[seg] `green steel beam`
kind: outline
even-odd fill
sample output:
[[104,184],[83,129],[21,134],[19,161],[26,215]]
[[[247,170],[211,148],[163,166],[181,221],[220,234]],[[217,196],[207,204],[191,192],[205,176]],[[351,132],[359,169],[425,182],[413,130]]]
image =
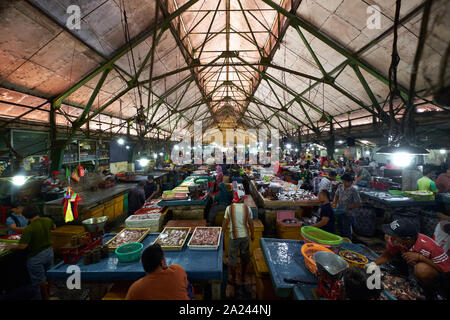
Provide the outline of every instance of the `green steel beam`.
[[303,34],[298,26],[295,26],[295,28],[297,32],[300,36],[304,44],[310,53],[316,64],[318,66],[324,77],[327,77],[327,74],[321,63],[315,53],[311,47]]
[[382,109],[377,100],[366,80],[356,64],[350,64],[362,85],[364,89],[369,97],[373,105],[376,109],[377,111],[377,115],[383,122],[390,123],[390,118],[388,114]]
[[112,69],[113,68],[109,67],[107,68],[106,68],[98,82],[85,108],[84,108],[82,113],[75,122],[75,126],[77,127],[81,127],[84,123],[84,121],[87,115],[91,109],[93,103],[98,94],[106,79]]
[[[308,22],[297,16],[289,12],[271,0],[261,0],[265,3],[288,18],[290,22],[293,27],[298,26],[304,29],[333,49],[338,52],[345,57],[351,62],[356,64],[365,70],[376,78],[381,81],[387,85],[389,85],[389,79],[374,68],[363,61],[337,43],[326,36],[321,32],[314,26]],[[405,88],[399,87],[401,94],[407,96],[408,92]]]
[[114,56],[109,60],[105,62],[99,67],[88,74],[70,88],[52,100],[52,104],[58,108],[61,104],[65,98],[69,96],[97,75],[102,72],[108,68],[112,67],[115,62],[134,48],[144,41],[153,33],[155,28],[158,29],[168,25],[175,18],[179,16],[187,9],[200,0],[191,0],[182,6],[177,10],[168,16],[164,19],[156,26],[152,27],[148,30],[144,32],[129,44],[125,44],[125,48],[120,49],[118,53],[114,54]]

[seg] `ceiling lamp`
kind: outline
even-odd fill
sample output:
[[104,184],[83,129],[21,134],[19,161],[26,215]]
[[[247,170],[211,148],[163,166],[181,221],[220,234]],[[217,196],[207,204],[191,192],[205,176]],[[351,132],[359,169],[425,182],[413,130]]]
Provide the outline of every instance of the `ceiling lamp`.
[[422,147],[415,146],[411,145],[408,143],[401,143],[398,147],[394,146],[386,146],[379,149],[376,153],[379,154],[387,154],[404,153],[412,155],[425,155],[429,154],[429,151]]
[[324,82],[323,85],[323,106],[322,115],[320,119],[319,120],[320,123],[324,123],[328,122],[328,118],[325,114],[325,110],[323,109],[325,109],[324,94]]

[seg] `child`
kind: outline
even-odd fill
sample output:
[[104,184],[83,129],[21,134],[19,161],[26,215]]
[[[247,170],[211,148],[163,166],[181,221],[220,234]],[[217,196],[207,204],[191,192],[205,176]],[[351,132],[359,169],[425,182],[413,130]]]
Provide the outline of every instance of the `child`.
[[321,204],[319,210],[320,217],[320,221],[312,225],[314,227],[320,228],[326,231],[331,233],[335,233],[335,224],[334,213],[330,203],[330,196],[328,191],[324,189],[319,192],[318,197]]

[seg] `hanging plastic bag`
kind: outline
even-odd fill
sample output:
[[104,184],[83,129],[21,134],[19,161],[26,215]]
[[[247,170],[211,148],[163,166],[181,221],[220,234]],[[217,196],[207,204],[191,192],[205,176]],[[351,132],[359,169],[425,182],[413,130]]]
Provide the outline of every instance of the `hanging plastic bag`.
[[79,182],[80,180],[80,178],[76,171],[74,171],[71,176],[71,177],[74,181]]
[[83,177],[85,176],[85,172],[83,167],[80,165],[77,167],[79,177]]

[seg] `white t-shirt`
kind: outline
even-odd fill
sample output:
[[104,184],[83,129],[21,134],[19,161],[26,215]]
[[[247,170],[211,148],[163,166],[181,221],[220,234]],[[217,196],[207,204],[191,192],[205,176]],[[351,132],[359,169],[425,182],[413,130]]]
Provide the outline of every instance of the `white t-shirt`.
[[[247,223],[247,221],[244,221],[245,216],[244,205],[246,204],[241,203],[237,203],[231,205],[227,207],[225,213],[224,218],[229,220],[230,222],[230,239],[234,239],[233,230],[233,222],[231,218],[231,206],[234,206],[234,213],[236,225],[237,238],[242,238],[250,236],[247,233],[245,226]],[[250,216],[252,212],[249,206],[247,204],[248,213],[248,217],[252,217]]]

